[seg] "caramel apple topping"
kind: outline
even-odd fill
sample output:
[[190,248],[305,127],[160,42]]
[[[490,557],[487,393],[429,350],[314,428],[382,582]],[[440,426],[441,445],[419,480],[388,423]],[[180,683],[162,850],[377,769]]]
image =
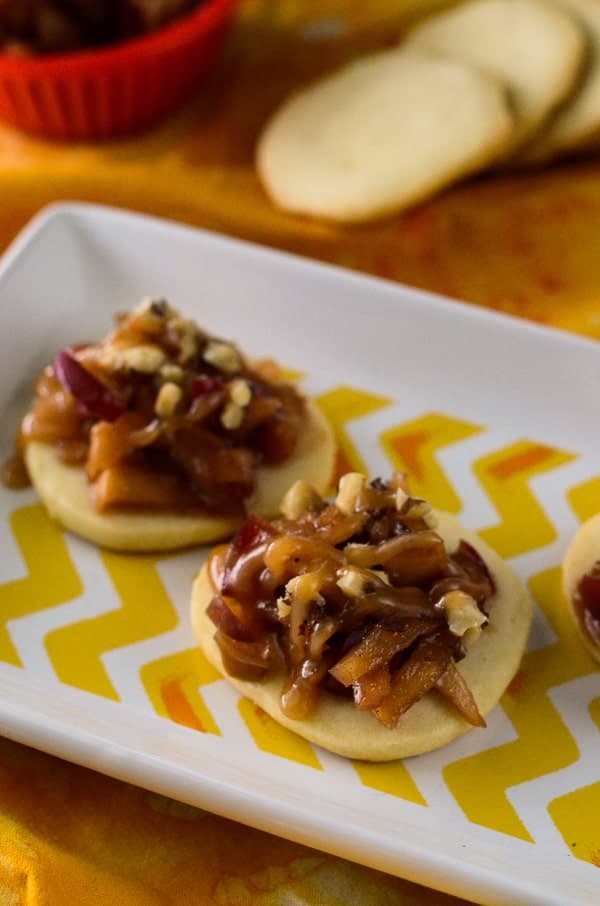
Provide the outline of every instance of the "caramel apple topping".
[[210,574],[215,593],[207,612],[217,628],[216,637],[226,672],[240,679],[258,681],[283,670],[285,678],[280,707],[288,717],[300,720],[310,714],[323,694],[351,699],[359,710],[371,711],[384,726],[394,728],[403,714],[432,690],[445,698],[470,724],[484,726],[484,721],[456,663],[464,656],[466,647],[485,627],[489,602],[495,590],[494,582],[480,554],[464,540],[451,554],[435,529],[436,520],[427,502],[409,495],[403,475],[370,482],[356,472],[343,477],[335,502],[327,503],[305,482],[297,482],[283,500],[281,520],[271,523],[254,516],[248,519],[229,546],[217,549],[210,561]]
[[[63,350],[36,380],[34,402],[21,425],[17,446],[21,460],[28,442],[37,441],[53,445],[61,462],[85,469],[93,490],[94,506],[98,512],[138,509],[189,510],[231,516],[245,515],[245,500],[254,491],[256,470],[263,464],[282,463],[294,453],[305,412],[305,402],[291,385],[285,383],[270,362],[267,377],[261,373],[260,365],[251,366],[232,343],[211,337],[161,299],[146,299],[134,312],[117,317],[117,328],[102,342]],[[4,472],[4,481],[23,484],[23,469],[13,463]]]

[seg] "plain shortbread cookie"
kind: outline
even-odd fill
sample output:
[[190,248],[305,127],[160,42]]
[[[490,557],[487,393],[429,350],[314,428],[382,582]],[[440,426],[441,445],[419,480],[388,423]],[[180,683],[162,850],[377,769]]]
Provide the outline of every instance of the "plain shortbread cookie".
[[573,90],[585,58],[586,44],[582,29],[555,5],[537,0],[471,0],[466,3],[428,18],[409,33],[405,46],[444,54],[485,70],[505,82],[509,90],[516,116],[516,125],[512,147],[520,145],[535,134],[551,114]]
[[600,2],[596,0],[557,0],[556,6],[572,15],[585,31],[588,41],[588,60],[584,78],[579,89],[572,98],[550,123],[547,129],[518,155],[517,162],[531,164],[543,162],[560,156],[589,148],[597,147],[600,140]]
[[350,64],[288,99],[276,112],[264,130],[257,148],[257,168],[266,190],[276,204],[293,212],[348,222],[364,221],[411,206],[460,178],[491,163],[508,148],[514,129],[503,86],[497,80],[462,63],[413,50],[392,49],[368,56]]

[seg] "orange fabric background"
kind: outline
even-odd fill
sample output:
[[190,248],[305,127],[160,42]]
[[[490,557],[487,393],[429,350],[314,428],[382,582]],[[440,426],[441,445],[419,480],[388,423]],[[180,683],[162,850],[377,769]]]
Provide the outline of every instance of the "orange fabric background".
[[[526,174],[488,176],[452,190],[412,213],[372,225],[349,229],[314,223],[275,211],[263,195],[251,165],[254,142],[266,115],[291,88],[362,50],[383,46],[396,39],[406,18],[434,4],[429,0],[380,0],[368,4],[353,0],[246,0],[225,59],[194,102],[155,133],[126,142],[87,147],[46,145],[0,127],[0,248],[6,245],[28,218],[46,202],[63,198],[89,199],[160,214],[443,293],[541,322],[600,338],[600,162],[589,160]],[[0,906],[62,906],[81,903],[142,904],[174,903],[271,906],[275,904],[448,906],[459,901],[278,839],[95,774],[5,740],[0,742]]]

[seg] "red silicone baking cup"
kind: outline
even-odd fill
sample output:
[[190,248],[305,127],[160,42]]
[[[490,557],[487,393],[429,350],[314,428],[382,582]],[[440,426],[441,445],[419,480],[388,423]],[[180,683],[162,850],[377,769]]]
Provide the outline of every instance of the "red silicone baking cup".
[[30,133],[53,139],[100,139],[135,132],[149,127],[173,110],[190,94],[208,72],[222,49],[238,0],[207,0],[200,7],[171,25],[149,35],[98,50],[23,59],[0,53],[0,118]]

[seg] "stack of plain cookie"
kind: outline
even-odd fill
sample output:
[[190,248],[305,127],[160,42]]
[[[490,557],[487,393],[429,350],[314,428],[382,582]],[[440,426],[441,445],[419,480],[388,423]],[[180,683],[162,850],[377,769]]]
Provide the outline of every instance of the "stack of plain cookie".
[[257,170],[270,197],[278,206],[296,213],[346,222],[364,221],[407,208],[463,177],[488,167],[530,165],[600,146],[600,0],[470,0],[418,22],[399,46],[355,61],[288,99],[267,124],[257,148]]

